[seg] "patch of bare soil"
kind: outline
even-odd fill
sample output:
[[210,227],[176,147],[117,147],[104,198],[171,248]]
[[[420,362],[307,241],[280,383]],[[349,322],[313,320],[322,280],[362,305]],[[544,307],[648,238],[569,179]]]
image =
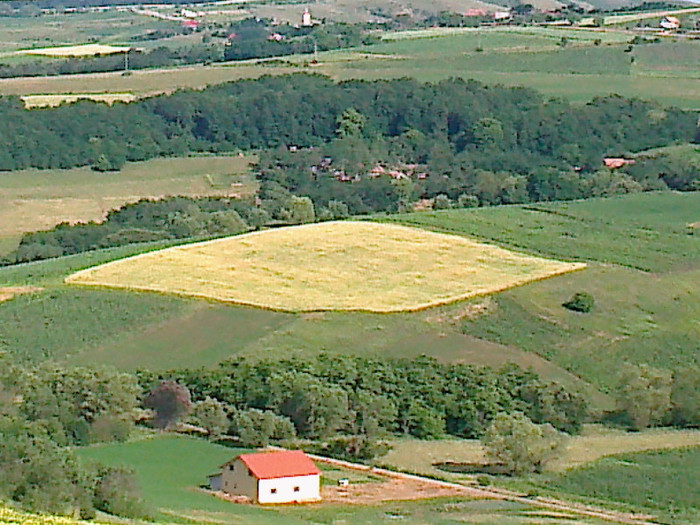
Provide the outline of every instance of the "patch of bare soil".
[[494,311],[498,308],[496,301],[491,297],[485,297],[480,301],[467,304],[456,310],[455,309],[432,316],[426,318],[426,321],[432,324],[455,324],[463,320],[471,320]]
[[19,295],[29,294],[39,292],[44,289],[40,287],[26,286],[20,286],[18,287],[0,287],[0,303],[6,301],[10,300]]
[[347,487],[335,486],[322,486],[322,498],[325,503],[370,504],[388,501],[426,499],[431,498],[457,496],[462,495],[462,491],[455,488],[443,487],[422,481],[393,478],[388,478],[384,482],[352,483]]

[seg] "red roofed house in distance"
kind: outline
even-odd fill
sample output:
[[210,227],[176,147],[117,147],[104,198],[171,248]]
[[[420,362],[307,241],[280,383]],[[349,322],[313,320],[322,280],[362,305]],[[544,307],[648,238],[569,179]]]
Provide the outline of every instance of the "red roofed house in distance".
[[242,454],[221,466],[222,471],[210,477],[210,488],[233,496],[244,496],[258,504],[278,504],[316,502],[320,501],[320,471],[309,457],[302,451],[272,451],[249,454]]

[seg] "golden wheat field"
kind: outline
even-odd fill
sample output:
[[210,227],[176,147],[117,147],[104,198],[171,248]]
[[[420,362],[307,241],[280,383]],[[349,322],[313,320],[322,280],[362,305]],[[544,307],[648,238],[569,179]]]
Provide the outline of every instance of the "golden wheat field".
[[108,105],[112,105],[116,102],[122,102],[129,103],[137,100],[137,96],[131,93],[85,93],[81,94],[50,94],[28,95],[21,97],[26,109],[41,107],[56,107],[65,103],[70,104],[82,100],[89,100],[104,103]]
[[78,57],[124,53],[130,50],[130,47],[95,44],[82,44],[84,45],[63,46],[40,48],[16,51],[17,54],[53,57]]
[[377,312],[391,312],[416,310],[502,290],[536,280],[580,269],[586,266],[517,254],[501,248],[475,242],[465,238],[396,225],[349,221],[324,223],[281,228],[166,249],[121,260],[78,272],[66,278],[68,283],[153,291],[199,297],[284,311],[359,310]]

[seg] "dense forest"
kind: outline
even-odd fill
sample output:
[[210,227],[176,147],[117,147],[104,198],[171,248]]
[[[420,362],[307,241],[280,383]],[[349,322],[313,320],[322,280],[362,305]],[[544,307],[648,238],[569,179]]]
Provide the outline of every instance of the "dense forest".
[[126,162],[191,152],[260,150],[256,174],[261,185],[259,199],[174,199],[130,205],[110,213],[102,224],[60,225],[52,231],[27,234],[5,263],[21,262],[138,242],[168,239],[201,238],[238,233],[267,226],[343,218],[350,215],[411,209],[422,200],[437,208],[563,200],[658,189],[697,190],[700,176],[693,160],[660,156],[641,158],[618,169],[605,169],[601,160],[607,156],[629,156],[634,151],[698,139],[695,113],[615,96],[596,99],[585,105],[575,105],[559,100],[546,100],[530,89],[485,86],[477,82],[452,79],[433,84],[410,80],[334,82],[322,76],[295,75],[234,82],[197,92],[187,91],[111,107],[88,101],[50,109],[25,110],[17,98],[0,98],[0,113],[7,124],[0,132],[0,168],[7,170],[29,167],[58,168],[87,165],[108,175]]
[[[596,170],[602,157],[693,139],[696,133],[696,116],[693,112],[661,107],[653,103],[616,97],[600,98],[580,107],[560,100],[545,101],[537,92],[523,88],[487,87],[477,82],[452,79],[429,85],[410,80],[334,82],[326,77],[303,74],[233,82],[198,91],[187,91],[109,107],[86,100],[52,109],[25,110],[17,97],[0,98],[0,115],[7,124],[0,133],[0,169],[43,168],[64,168],[94,164],[101,156],[114,164],[194,151],[223,151],[261,149],[290,145],[302,147],[318,146],[335,141],[336,150],[373,149],[383,145],[406,161],[432,162],[433,179],[457,177],[465,169],[448,162],[456,158],[475,169],[488,169],[526,175],[540,168],[579,169],[586,173]],[[351,167],[362,159],[357,152],[349,151],[347,163]]]

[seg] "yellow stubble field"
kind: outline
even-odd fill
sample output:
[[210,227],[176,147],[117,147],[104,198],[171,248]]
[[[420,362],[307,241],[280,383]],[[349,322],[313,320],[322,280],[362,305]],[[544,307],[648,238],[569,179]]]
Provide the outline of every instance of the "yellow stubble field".
[[366,222],[348,221],[315,224],[275,229],[171,248],[132,257],[81,271],[68,277],[67,283],[177,294],[283,311],[300,312],[340,310],[353,310],[385,313],[418,310],[499,291],[533,281],[585,268],[584,264],[563,262],[524,255],[457,236],[435,233],[403,226]]

